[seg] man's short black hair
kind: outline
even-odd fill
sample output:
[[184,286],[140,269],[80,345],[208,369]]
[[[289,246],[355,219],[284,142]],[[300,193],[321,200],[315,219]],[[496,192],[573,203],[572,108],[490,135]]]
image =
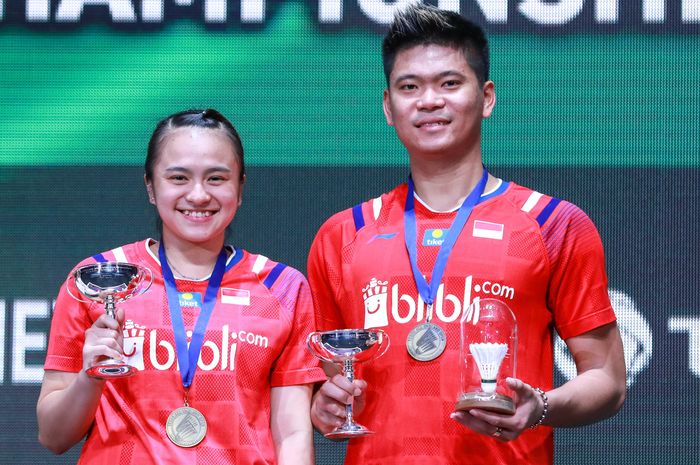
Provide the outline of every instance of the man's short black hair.
[[420,45],[435,45],[451,47],[463,51],[466,59],[481,84],[485,83],[488,79],[489,73],[489,54],[488,43],[485,33],[480,26],[453,12],[439,9],[432,6],[417,3],[397,12],[390,28],[383,41],[382,50],[383,65],[387,84],[397,55],[401,51]]

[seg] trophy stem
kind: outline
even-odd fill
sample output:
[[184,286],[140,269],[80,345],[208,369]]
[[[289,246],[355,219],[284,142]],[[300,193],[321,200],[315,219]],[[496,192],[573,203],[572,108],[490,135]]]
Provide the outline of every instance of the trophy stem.
[[[354,365],[352,359],[345,359],[343,365],[343,370],[347,379],[352,383],[354,380]],[[354,424],[353,417],[352,401],[345,406],[346,412],[346,424]]]
[[112,294],[107,294],[105,298],[105,310],[107,315],[113,318],[115,318],[115,310],[116,308],[114,295]]

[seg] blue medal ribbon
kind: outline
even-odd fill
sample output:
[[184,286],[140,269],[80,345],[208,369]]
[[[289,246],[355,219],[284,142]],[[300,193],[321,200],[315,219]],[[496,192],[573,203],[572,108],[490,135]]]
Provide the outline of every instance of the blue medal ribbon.
[[208,283],[199,317],[197,319],[190,344],[188,348],[185,328],[175,279],[166,257],[163,241],[161,239],[159,249],[159,256],[166,289],[168,305],[172,322],[179,367],[183,385],[186,391],[190,386],[194,377],[206,329],[214,307],[222,279],[225,272],[227,254],[224,247],[220,252]]
[[[411,175],[408,180],[408,192],[405,204],[404,220],[405,234],[405,242],[418,292],[427,306],[431,309],[444,273],[449,256],[458,237],[466,223],[473,209],[484,192],[488,177],[488,173],[485,166],[480,180],[461,205],[454,220],[447,233],[443,242],[440,246],[431,276],[431,281],[429,285],[419,268],[417,257],[417,231],[414,203],[414,185]],[[430,311],[427,317],[427,322],[430,323]]]

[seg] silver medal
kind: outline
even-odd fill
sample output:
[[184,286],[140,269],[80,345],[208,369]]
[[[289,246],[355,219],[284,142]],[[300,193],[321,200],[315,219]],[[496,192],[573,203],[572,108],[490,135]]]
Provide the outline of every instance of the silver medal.
[[175,444],[181,447],[191,447],[195,446],[201,442],[205,436],[207,431],[207,425],[206,420],[202,413],[191,407],[185,406],[174,410],[169,416],[166,425],[166,432],[170,440]]
[[419,325],[412,329],[407,338],[406,345],[408,353],[415,359],[419,361],[430,361],[439,357],[443,352],[446,347],[446,335],[442,328],[432,323],[426,322]]

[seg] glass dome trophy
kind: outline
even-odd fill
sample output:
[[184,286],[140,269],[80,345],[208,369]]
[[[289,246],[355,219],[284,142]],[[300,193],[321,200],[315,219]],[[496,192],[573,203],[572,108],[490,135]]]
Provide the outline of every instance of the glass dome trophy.
[[515,408],[511,391],[505,382],[506,377],[515,377],[517,345],[517,326],[514,314],[503,301],[490,299],[475,299],[461,318],[461,348],[460,355],[461,389],[455,408],[457,410],[467,410],[475,408],[506,414],[514,414]]
[[[311,333],[307,338],[307,346],[312,354],[323,361],[334,363],[341,367],[344,375],[351,383],[354,379],[354,363],[366,362],[379,357],[385,353],[389,346],[389,336],[381,329],[342,329],[330,331]],[[346,405],[346,421],[324,436],[328,438],[352,438],[373,434],[371,430],[353,421],[352,403]]]
[[[116,304],[144,293],[149,289],[153,281],[153,275],[150,269],[135,264],[124,262],[99,262],[93,264],[82,266],[69,275],[66,288],[68,292],[75,300],[86,303],[92,301],[104,304],[106,314],[115,319]],[[93,378],[106,379],[127,377],[136,373],[138,369],[120,360],[109,358],[105,358],[88,369],[86,373]],[[81,299],[78,294],[82,296],[90,300]]]

